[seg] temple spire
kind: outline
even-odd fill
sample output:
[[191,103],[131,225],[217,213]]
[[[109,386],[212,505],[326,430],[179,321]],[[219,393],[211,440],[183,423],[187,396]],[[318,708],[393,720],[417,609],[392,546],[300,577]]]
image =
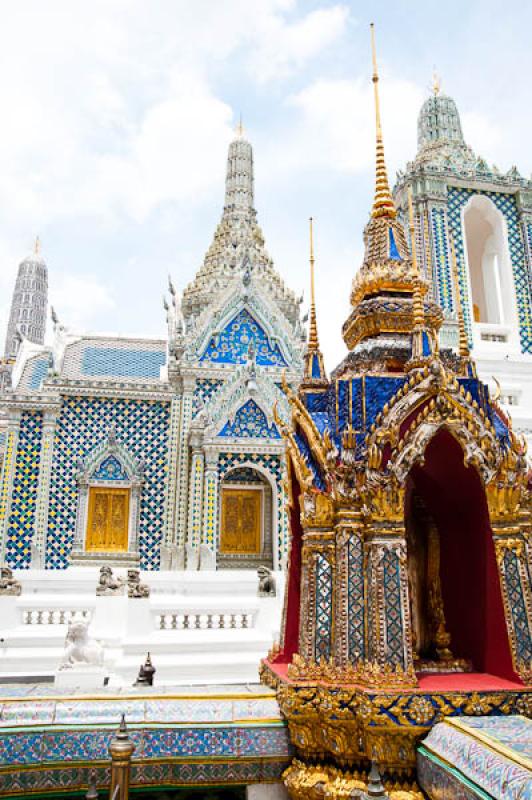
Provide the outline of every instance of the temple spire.
[[326,383],[326,377],[323,358],[319,345],[315,299],[315,264],[313,230],[313,218],[309,217],[309,235],[310,255],[309,259],[310,267],[310,296],[311,300],[309,314],[309,332],[307,346],[305,354],[305,370],[302,388],[311,387]]
[[314,269],[315,263],[313,237],[313,218],[309,217],[309,222],[310,248],[310,285],[311,295],[308,345],[315,350],[319,348],[317,326],[315,299],[315,288]]
[[371,38],[373,69],[372,82],[373,80],[376,124],[376,180],[375,195],[372,212],[372,217],[378,217],[383,216],[392,217],[396,217],[396,208],[391,193],[388,180],[385,161],[383,138],[380,111],[380,106],[378,85],[379,79],[377,65],[376,51],[374,29],[374,24],[371,22]]
[[229,146],[227,164],[225,194],[225,210],[231,210],[252,211],[254,207],[254,184],[253,153],[251,143],[245,138],[241,116],[235,131],[235,136]]

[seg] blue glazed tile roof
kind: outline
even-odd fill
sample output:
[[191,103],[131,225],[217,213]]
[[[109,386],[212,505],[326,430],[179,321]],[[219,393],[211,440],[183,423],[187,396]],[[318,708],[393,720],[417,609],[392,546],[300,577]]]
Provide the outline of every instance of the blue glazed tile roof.
[[17,385],[17,389],[23,391],[32,390],[34,391],[40,388],[42,380],[46,377],[50,361],[50,353],[44,352],[29,358],[24,367],[19,381]]
[[70,379],[96,378],[107,379],[120,378],[130,380],[151,382],[160,380],[160,371],[166,362],[166,349],[165,342],[156,340],[116,339],[99,339],[95,337],[83,339],[68,346],[65,353],[62,377]]

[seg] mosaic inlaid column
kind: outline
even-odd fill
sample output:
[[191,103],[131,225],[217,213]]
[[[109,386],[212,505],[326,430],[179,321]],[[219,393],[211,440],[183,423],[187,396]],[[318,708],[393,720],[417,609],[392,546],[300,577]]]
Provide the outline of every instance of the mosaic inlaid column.
[[184,376],[183,381],[183,394],[181,400],[181,407],[178,454],[177,469],[176,506],[176,545],[183,553],[187,542],[187,506],[189,494],[189,446],[188,439],[193,407],[193,393],[195,385],[195,378],[191,376]]
[[355,664],[365,658],[365,621],[363,535],[363,522],[359,512],[343,509],[338,512],[338,519],[335,527],[337,552],[336,614],[335,660],[338,666],[344,668],[348,663]]
[[203,496],[204,464],[205,460],[202,442],[202,435],[198,432],[194,432],[190,444],[192,450],[190,471],[188,511],[188,533],[186,551],[186,568],[193,570],[198,569],[203,520]]
[[365,545],[368,624],[366,648],[368,660],[383,665],[398,666],[404,670],[412,669],[413,665],[411,644],[410,617],[408,598],[408,583],[405,541],[398,538],[394,540],[374,538]]
[[52,467],[54,442],[57,418],[60,408],[59,404],[56,408],[43,412],[43,426],[39,480],[37,492],[35,522],[35,529],[31,551],[31,568],[38,569],[44,569],[46,560],[46,538],[47,534],[51,471]]
[[4,562],[6,547],[8,522],[10,514],[11,498],[11,491],[15,470],[16,455],[20,426],[20,412],[17,410],[10,410],[8,418],[8,423],[6,435],[6,442],[4,458],[0,483],[0,563]]
[[300,641],[299,652],[306,661],[318,663],[329,660],[332,656],[334,632],[333,628],[334,608],[333,580],[334,576],[334,536],[332,532],[307,531],[303,537],[301,589]]
[[218,540],[218,517],[219,495],[218,462],[218,452],[207,451],[204,477],[203,500],[203,528],[201,534],[201,544],[200,569],[215,569]]
[[495,536],[495,548],[499,570],[506,620],[515,668],[527,683],[532,679],[532,640],[531,636],[532,624],[532,594],[525,542],[519,534]]

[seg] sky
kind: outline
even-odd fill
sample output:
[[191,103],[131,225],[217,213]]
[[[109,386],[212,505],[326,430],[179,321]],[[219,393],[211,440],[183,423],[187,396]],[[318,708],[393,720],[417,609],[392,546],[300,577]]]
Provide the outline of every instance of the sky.
[[348,312],[350,283],[362,259],[362,232],[373,200],[374,140],[369,23],[375,21],[379,62],[384,139],[390,178],[415,156],[417,114],[430,89],[434,67],[441,77],[443,91],[456,99],[466,140],[476,152],[505,171],[515,163],[525,177],[532,171],[530,77],[532,73],[532,4],[515,0],[401,0],[373,2],[310,0],[17,0],[0,0],[0,336],[5,330],[17,267],[39,234],[49,271],[49,296],[62,323],[74,331],[159,336],[166,334],[162,300],[169,272],[180,290],[190,281],[201,264],[222,211],[227,147],[240,114],[254,150],[256,208],[269,253],[288,285],[308,300],[308,216],[315,218],[316,282],[319,330],[327,367],[330,371],[346,352],[339,332]]

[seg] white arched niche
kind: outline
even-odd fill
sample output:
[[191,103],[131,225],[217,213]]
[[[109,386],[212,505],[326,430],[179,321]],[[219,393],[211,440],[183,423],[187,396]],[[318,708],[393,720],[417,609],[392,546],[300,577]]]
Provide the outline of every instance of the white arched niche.
[[474,195],[464,207],[462,215],[469,293],[470,315],[472,327],[474,349],[490,349],[519,350],[518,323],[515,288],[508,244],[507,225],[503,215],[488,196]]

